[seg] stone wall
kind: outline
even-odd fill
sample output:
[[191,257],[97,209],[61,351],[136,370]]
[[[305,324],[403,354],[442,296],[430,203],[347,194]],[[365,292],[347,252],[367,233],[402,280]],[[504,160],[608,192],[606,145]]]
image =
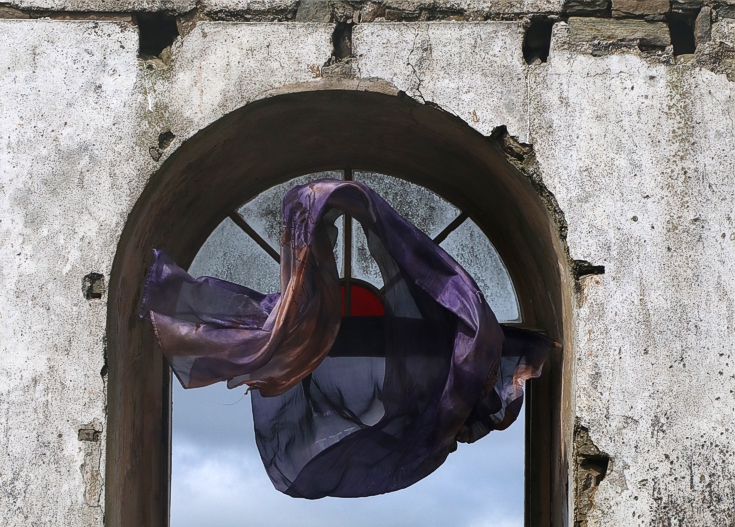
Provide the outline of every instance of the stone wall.
[[[289,1],[187,0],[17,0],[0,6],[0,242],[0,453],[0,525],[103,525],[106,422],[105,287],[126,218],[154,172],[188,137],[247,103],[298,87],[367,89],[361,80],[381,80],[415,99],[452,113],[486,136],[504,125],[520,147],[532,144],[538,176],[555,197],[564,221],[570,258],[604,267],[604,274],[579,276],[572,318],[573,342],[565,342],[565,353],[574,360],[569,385],[577,448],[572,458],[574,496],[570,505],[577,525],[729,525],[734,515],[735,349],[735,210],[735,108],[732,69],[735,65],[735,6],[730,2],[642,2],[466,0],[459,2],[389,1],[321,4]],[[138,56],[140,13],[161,10],[176,23],[179,36],[156,56]],[[533,24],[531,15],[541,15],[554,24],[548,59],[526,62],[523,52],[524,32]],[[696,52],[675,55],[671,43],[672,12],[696,20]]]

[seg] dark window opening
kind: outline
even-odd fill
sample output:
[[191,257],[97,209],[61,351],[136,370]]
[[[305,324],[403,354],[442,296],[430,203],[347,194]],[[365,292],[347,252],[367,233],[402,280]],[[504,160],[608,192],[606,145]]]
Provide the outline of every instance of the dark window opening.
[[160,55],[163,50],[171,45],[179,34],[175,17],[158,12],[152,13],[138,13],[137,18],[139,30],[139,55],[142,57],[156,57]]
[[672,13],[669,18],[669,27],[673,48],[674,56],[694,53],[696,48],[694,32],[694,22],[697,14],[692,15],[680,13]]
[[534,19],[526,31],[523,43],[523,52],[524,58],[527,64],[533,64],[537,59],[541,62],[546,62],[548,58],[550,49],[552,32],[554,21],[546,19]]

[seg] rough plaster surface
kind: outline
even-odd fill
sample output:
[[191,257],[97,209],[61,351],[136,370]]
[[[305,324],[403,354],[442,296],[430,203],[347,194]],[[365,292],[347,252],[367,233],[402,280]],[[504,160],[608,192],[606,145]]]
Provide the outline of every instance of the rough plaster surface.
[[[568,221],[570,256],[606,267],[605,275],[584,278],[573,316],[575,339],[565,350],[574,358],[575,413],[599,449],[613,458],[587,518],[590,525],[724,525],[733,517],[735,466],[730,438],[735,429],[734,268],[735,113],[732,86],[725,77],[688,64],[673,66],[647,59],[636,50],[595,57],[554,43],[548,63],[527,67],[521,55],[522,30],[517,22],[453,23],[360,25],[353,30],[356,70],[362,78],[381,78],[413,96],[442,106],[486,135],[501,124],[522,141],[533,143],[545,184],[555,195]],[[171,65],[137,60],[137,29],[127,23],[18,20],[0,22],[0,197],[0,453],[0,525],[102,525],[105,429],[104,338],[106,299],[86,300],[81,289],[85,276],[93,271],[107,278],[124,221],[151,174],[186,138],[234,109],[290,84],[321,83],[319,67],[331,57],[331,25],[203,23],[173,44]],[[170,129],[177,137],[161,153],[155,151],[159,134]]]
[[510,133],[525,142],[527,138],[527,110],[525,66],[521,50],[523,32],[518,22],[480,22],[476,23],[434,22],[430,23],[392,23],[359,25],[353,31],[353,48],[357,61],[358,75],[364,78],[375,77],[388,80],[399,89],[420,100],[436,104],[473,125],[481,133],[489,135],[495,126],[506,125]]
[[82,291],[83,277],[93,271],[109,276],[116,240],[128,210],[142,187],[136,163],[131,159],[131,133],[137,126],[134,90],[137,66],[137,34],[132,26],[115,24],[0,21],[2,96],[0,100],[0,325],[0,522],[4,526],[100,524],[103,512],[104,441],[79,442],[78,430],[88,424],[102,432],[105,421],[105,383],[100,373],[104,362],[105,300],[86,300]]
[[200,24],[185,38],[179,38],[172,47],[173,61],[170,69],[156,70],[144,89],[149,96],[149,110],[171,124],[171,130],[179,137],[187,137],[219,118],[251,101],[258,95],[284,85],[314,81],[318,79],[320,67],[331,57],[333,24],[285,23],[277,24],[255,23],[205,22]]
[[598,58],[553,50],[550,63],[531,72],[531,136],[547,185],[556,196],[569,224],[570,256],[606,266],[604,275],[585,278],[574,316],[576,413],[599,449],[613,458],[596,495],[588,525],[730,525],[734,513],[735,493],[732,436],[735,425],[735,344],[735,224],[734,219],[735,185],[732,176],[735,166],[735,92],[725,76],[687,66],[654,65],[631,53]]

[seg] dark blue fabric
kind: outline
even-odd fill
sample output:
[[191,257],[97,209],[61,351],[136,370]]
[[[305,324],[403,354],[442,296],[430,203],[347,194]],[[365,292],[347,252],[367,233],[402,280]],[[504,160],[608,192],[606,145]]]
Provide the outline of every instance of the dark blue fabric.
[[[231,388],[245,383],[251,388],[256,440],[265,467],[276,488],[290,496],[307,498],[368,496],[403,489],[433,472],[456,447],[456,441],[473,442],[493,430],[507,428],[516,418],[522,406],[524,381],[540,374],[543,362],[554,343],[545,336],[499,325],[473,278],[439,246],[401,216],[365,184],[325,179],[289,190],[283,201],[284,232],[281,250],[281,295],[264,296],[241,286],[206,277],[194,280],[159,250],[148,279],[141,313],[153,322],[160,345],[184,387],[196,387],[226,380]],[[342,319],[340,284],[333,253],[336,236],[335,219],[346,213],[361,223],[385,284],[385,315],[377,319]]]

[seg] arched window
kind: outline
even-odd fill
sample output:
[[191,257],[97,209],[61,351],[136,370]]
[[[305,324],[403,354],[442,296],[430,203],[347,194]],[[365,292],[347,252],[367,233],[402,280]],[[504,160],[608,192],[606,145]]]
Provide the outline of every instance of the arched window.
[[[252,418],[249,397],[243,398],[244,388],[228,392],[223,385],[185,391],[174,381],[173,414],[172,527],[194,527],[208,521],[218,525],[239,525],[246,516],[249,523],[282,526],[298,525],[403,526],[451,525],[469,527],[493,520],[495,525],[522,527],[524,512],[524,421],[522,417],[507,431],[495,433],[470,446],[462,444],[436,472],[412,487],[390,495],[354,500],[323,499],[316,503],[284,497],[273,488],[262,466],[254,443]],[[228,215],[203,244],[188,270],[194,276],[214,276],[267,293],[280,291],[278,254],[281,235],[281,200],[288,189],[318,179],[353,179],[367,184],[387,200],[395,209],[438,243],[472,274],[501,322],[521,323],[521,317],[516,294],[510,276],[495,248],[475,222],[466,213],[428,189],[399,178],[366,171],[347,170],[301,176],[268,189]],[[334,250],[342,284],[344,317],[373,317],[383,315],[383,287],[381,275],[369,252],[362,228],[347,215],[337,220],[339,233]],[[385,367],[376,357],[376,367]],[[462,502],[461,508],[449,505]]]
[[[522,173],[517,162],[508,160],[498,141],[482,136],[457,117],[391,92],[382,85],[371,91],[328,90],[282,94],[257,101],[229,114],[184,142],[152,177],[129,216],[120,239],[110,279],[107,334],[108,378],[108,430],[105,515],[107,527],[136,526],[165,527],[169,522],[171,376],[147,324],[138,318],[143,281],[155,247],[164,249],[183,267],[190,265],[215,230],[228,229],[242,240],[211,251],[212,264],[235,274],[237,268],[224,265],[226,258],[236,258],[247,264],[249,277],[221,276],[263,291],[277,291],[277,266],[269,252],[277,252],[277,242],[261,245],[237,225],[233,212],[242,212],[243,222],[267,242],[270,232],[239,207],[296,176],[353,167],[353,177],[390,179],[373,173],[397,176],[447,199],[453,208],[430,231],[420,218],[407,218],[433,237],[457,221],[441,243],[475,278],[481,288],[492,286],[493,273],[484,277],[473,268],[473,262],[488,263],[494,254],[501,258],[514,290],[511,303],[491,305],[499,318],[544,331],[559,343],[571,335],[567,314],[571,297],[566,259],[554,220],[538,191],[538,184]],[[570,363],[560,351],[548,359],[542,377],[529,384],[527,392],[524,512],[526,525],[562,525],[566,523],[568,455],[573,420],[568,415]],[[379,299],[380,285],[371,281],[370,263],[361,261],[360,231],[344,229],[343,238],[353,237],[350,256],[352,284],[363,285]],[[412,191],[397,191],[393,204],[401,213],[400,201],[427,199]],[[206,414],[195,423],[203,434],[209,425]],[[390,192],[378,187],[377,191],[390,202]],[[370,81],[363,81],[359,90],[372,90]],[[425,482],[441,482],[442,477],[427,477]],[[495,249],[476,249],[485,242]],[[273,207],[279,210],[281,191]]]

